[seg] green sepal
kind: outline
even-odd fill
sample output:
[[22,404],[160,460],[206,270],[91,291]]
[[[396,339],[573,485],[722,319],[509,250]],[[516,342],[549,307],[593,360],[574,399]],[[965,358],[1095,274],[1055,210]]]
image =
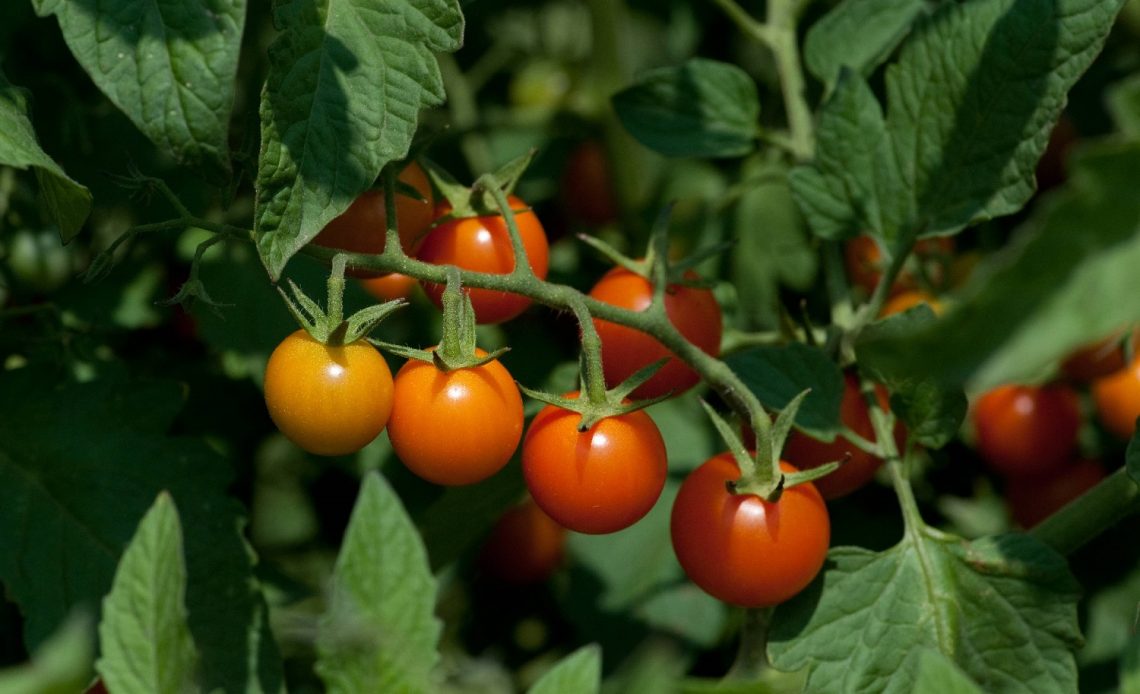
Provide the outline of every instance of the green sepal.
[[591,403],[583,395],[575,399],[531,389],[519,383],[519,390],[529,397],[549,405],[577,413],[581,415],[577,428],[579,432],[588,431],[599,422],[606,418],[625,415],[640,410],[668,399],[670,395],[663,395],[656,398],[626,402],[611,397],[612,391],[608,391],[605,403]]
[[703,408],[732,455],[741,471],[748,470],[755,465],[753,455],[747,451],[740,437],[720,414],[706,401],[702,398],[700,402]]
[[[610,395],[620,401],[626,398],[636,389],[652,378],[672,357],[664,357],[641,368],[620,384],[609,390]],[[672,390],[660,397],[652,399],[651,404],[672,396]]]
[[846,463],[846,459],[839,461],[832,461],[819,466],[791,473],[784,473],[784,490],[789,489],[795,486],[814,481],[824,477],[839,469],[842,465]]
[[384,341],[373,338],[367,338],[367,341],[382,351],[388,352],[400,357],[411,360],[415,360],[432,363],[433,362],[432,351],[414,348],[404,345]]
[[343,322],[346,327],[344,342],[348,344],[367,336],[379,323],[395,311],[407,305],[405,299],[400,298],[381,304],[368,306],[356,312]]
[[645,262],[632,259],[625,255],[603,240],[585,233],[577,233],[577,238],[595,250],[608,260],[615,264],[624,268],[635,274],[647,276],[648,269]]
[[423,165],[431,181],[450,205],[452,211],[436,219],[433,225],[437,225],[449,220],[483,216],[499,216],[501,212],[491,192],[494,188],[501,190],[508,196],[513,192],[519,180],[536,155],[538,150],[532,148],[524,154],[508,162],[494,172],[480,176],[475,185],[469,187],[461,184],[448,172],[429,160],[424,160]]
[[772,427],[770,439],[772,454],[775,460],[779,460],[786,440],[794,424],[796,415],[805,398],[812,392],[809,387],[796,395],[779,413]]

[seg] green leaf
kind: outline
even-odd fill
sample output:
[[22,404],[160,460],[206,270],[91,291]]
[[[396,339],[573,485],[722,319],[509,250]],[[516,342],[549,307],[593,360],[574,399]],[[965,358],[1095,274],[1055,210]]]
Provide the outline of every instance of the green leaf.
[[947,657],[933,650],[925,650],[918,656],[917,673],[912,691],[918,694],[924,692],[937,691],[943,694],[982,694],[982,690],[959,668]]
[[83,604],[95,608],[110,589],[121,552],[135,532],[139,521],[161,490],[167,490],[179,506],[184,523],[188,581],[186,598],[191,632],[201,651],[200,674],[206,689],[242,687],[250,691],[279,691],[282,680],[279,657],[268,629],[266,608],[252,575],[251,554],[241,535],[242,507],[225,493],[232,480],[229,466],[201,440],[165,435],[183,405],[183,389],[178,383],[104,378],[80,385],[58,381],[51,372],[27,367],[0,373],[0,392],[23,394],[18,398],[0,398],[0,488],[5,489],[5,503],[0,504],[0,536],[22,538],[10,551],[0,552],[0,579],[25,616],[25,640],[32,649],[42,642],[72,607]]
[[59,228],[62,241],[66,244],[78,233],[86,220],[91,209],[92,197],[88,189],[69,178],[60,166],[42,150],[38,143],[29,115],[26,92],[10,84],[4,75],[0,72],[0,163],[22,169],[33,168],[40,186],[41,195],[48,215]]
[[196,167],[221,184],[229,177],[228,126],[234,98],[236,73],[246,7],[245,0],[190,0],[167,4],[150,0],[122,0],[112,3],[70,2],[66,0],[32,0],[37,13],[43,17],[55,15],[69,49],[102,92],[157,146],[180,162]]
[[157,694],[179,694],[193,689],[194,672],[198,654],[188,627],[185,600],[187,575],[183,554],[182,532],[176,508],[170,496],[163,492],[143,518],[134,537],[122,555],[110,593],[103,601],[103,615],[99,630],[101,653],[97,668],[110,692],[153,692]]
[[259,252],[272,278],[277,279],[288,260],[375,181],[384,164],[407,155],[421,109],[442,103],[445,96],[434,52],[458,49],[464,24],[457,0],[317,0],[313,2],[275,4],[275,23],[282,33],[269,48],[271,65],[261,102],[262,145],[259,162],[255,219]]
[[830,89],[835,85],[842,67],[847,67],[866,77],[888,57],[906,36],[915,20],[926,9],[923,0],[843,0],[812,26],[806,36],[804,46],[804,60],[806,67]]
[[781,410],[794,398],[806,389],[812,390],[801,406],[796,417],[797,426],[825,440],[831,440],[841,427],[840,406],[844,389],[844,379],[841,371],[822,349],[799,343],[776,346],[760,346],[730,355],[725,360],[766,407]]
[[1099,52],[1123,0],[978,0],[967,3],[943,3],[935,13],[919,21],[886,76],[887,114],[884,124],[868,87],[856,74],[844,76],[820,115],[817,161],[793,171],[792,187],[815,233],[836,239],[865,230],[888,239],[952,233],[979,221],[1018,211],[1035,191],[1034,169],[1073,84]]
[[6,694],[71,694],[83,690],[90,683],[95,652],[94,625],[89,615],[82,611],[69,617],[65,623],[36,649],[29,663],[0,670],[0,690]]
[[643,74],[634,85],[612,96],[613,106],[623,125],[642,144],[665,155],[681,157],[726,157],[746,155],[754,149],[757,136],[760,107],[756,86],[751,77],[737,66],[708,59],[692,58],[680,66],[654,69]]
[[822,693],[875,691],[891,693],[919,691],[922,654],[932,650],[951,660],[986,692],[1005,693],[1075,692],[1077,683],[1074,653],[1080,642],[1076,608],[1080,588],[1069,572],[1065,559],[1028,535],[1005,535],[968,542],[925,527],[882,554],[848,546],[831,550],[825,571],[808,589],[776,610],[768,650],[774,666],[782,670],[810,669],[805,690]]
[[1037,381],[1062,357],[1077,348],[1108,335],[1140,314],[1140,232],[1140,200],[1134,195],[1135,181],[1140,179],[1140,144],[1103,143],[1074,154],[1070,186],[1036,214],[1008,247],[980,264],[950,311],[936,321],[913,325],[892,335],[864,335],[858,347],[860,363],[897,379],[933,379],[945,385],[966,386],[968,391],[983,390],[1003,383]]
[[1133,632],[1127,644],[1120,660],[1120,694],[1140,694],[1140,632]]
[[1106,104],[1118,129],[1131,138],[1135,139],[1140,138],[1140,75],[1132,75],[1109,87],[1106,93]]
[[331,692],[424,692],[432,690],[432,671],[438,658],[436,648],[442,626],[433,614],[437,587],[429,568],[427,556],[419,536],[395,493],[379,473],[369,473],[364,479],[334,570],[329,607],[321,620],[318,634],[316,671]]
[[539,678],[529,690],[529,694],[559,694],[571,691],[577,694],[595,694],[599,691],[601,682],[601,651],[596,643],[581,648],[561,660]]

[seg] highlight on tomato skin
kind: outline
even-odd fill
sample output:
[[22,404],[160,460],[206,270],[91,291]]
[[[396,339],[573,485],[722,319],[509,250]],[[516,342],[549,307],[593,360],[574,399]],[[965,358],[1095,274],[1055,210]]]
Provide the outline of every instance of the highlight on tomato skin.
[[[830,521],[825,501],[811,482],[786,489],[775,504],[750,494],[732,494],[726,484],[739,479],[740,471],[730,453],[725,452],[707,460],[684,480],[673,505],[670,528],[673,547],[678,560],[690,579],[705,592],[722,601],[743,607],[768,607],[784,602],[801,592],[820,572],[825,562],[830,542]],[[779,467],[786,473],[794,472],[797,468],[782,460]]]
[[1010,478],[1006,484],[1005,497],[1013,519],[1020,527],[1028,529],[1034,527],[1067,504],[1095,486],[1107,476],[1104,466],[1097,460],[1080,459],[1073,461],[1058,469],[1039,476]]
[[1043,386],[1003,385],[984,393],[973,405],[971,414],[976,436],[976,447],[981,457],[996,471],[1007,476],[1043,474],[1063,466],[1075,452],[1081,420],[1078,397],[1075,391],[1061,383]]
[[1140,354],[1137,354],[1131,363],[1119,371],[1098,379],[1091,384],[1091,391],[1098,418],[1107,430],[1120,439],[1128,439],[1133,436],[1137,419],[1140,415]]
[[486,574],[502,582],[517,585],[535,584],[547,580],[564,562],[567,530],[547,515],[532,499],[528,499],[506,510],[495,523],[482,548],[479,559],[479,565]]

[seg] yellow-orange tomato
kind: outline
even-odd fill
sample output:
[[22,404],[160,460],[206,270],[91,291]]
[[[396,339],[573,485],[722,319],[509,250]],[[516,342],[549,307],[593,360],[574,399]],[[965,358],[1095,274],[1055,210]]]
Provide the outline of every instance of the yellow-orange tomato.
[[897,314],[924,303],[928,305],[936,315],[940,315],[942,311],[942,305],[940,301],[930,294],[921,290],[905,290],[893,296],[884,304],[879,317],[885,317]]
[[478,482],[498,472],[511,458],[521,438],[524,420],[522,402],[518,388],[507,369],[497,360],[475,367],[443,372],[431,363],[412,359],[402,366],[395,379],[394,404],[388,427],[389,438],[397,457],[411,470],[423,479],[442,485],[463,485]]
[[[380,190],[369,190],[358,197],[347,210],[327,224],[312,242],[316,245],[357,253],[378,254],[383,252],[386,240],[387,216],[384,192]],[[400,172],[398,180],[414,188],[425,200],[419,200],[396,190],[395,196],[397,225],[402,247],[406,254],[414,256],[434,217],[434,207],[431,187],[426,175],[419,165],[412,162]],[[349,274],[358,277],[374,277],[376,273],[349,268]]]
[[415,278],[399,273],[390,273],[383,276],[361,280],[361,285],[367,292],[381,301],[385,302],[409,297],[417,282]]
[[1140,354],[1132,362],[1123,369],[1093,382],[1091,389],[1098,416],[1104,427],[1117,436],[1126,439],[1132,436],[1135,428],[1136,420],[1140,415]]
[[486,541],[480,556],[480,566],[490,575],[506,583],[525,584],[541,582],[550,577],[563,561],[567,530],[552,519],[530,498],[522,503],[508,509],[497,521]]
[[391,373],[383,357],[368,342],[358,341],[344,346],[328,346],[320,343],[303,330],[298,330],[285,338],[271,354],[265,373],[265,399],[270,416],[282,433],[303,449],[319,455],[343,455],[355,452],[373,440],[384,428],[392,408],[393,384]]

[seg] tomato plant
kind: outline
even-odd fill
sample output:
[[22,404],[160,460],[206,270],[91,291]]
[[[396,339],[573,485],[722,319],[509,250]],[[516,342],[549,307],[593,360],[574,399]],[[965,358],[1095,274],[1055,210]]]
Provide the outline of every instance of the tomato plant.
[[1101,482],[1107,476],[1104,467],[1099,461],[1082,459],[1068,462],[1063,466],[1039,476],[1013,477],[1006,482],[1005,497],[1013,519],[1023,528],[1032,528],[1071,501]]
[[536,415],[526,432],[522,447],[522,464],[527,486],[537,505],[559,524],[574,531],[592,534],[612,533],[625,528],[640,520],[655,504],[664,486],[667,469],[665,445],[657,426],[649,416],[641,411],[605,418],[586,431],[578,432],[579,414],[549,404]]
[[616,221],[618,214],[618,205],[614,192],[610,166],[605,148],[598,140],[587,140],[576,146],[568,158],[560,180],[560,194],[563,206],[571,217],[591,226],[599,226]]
[[[673,547],[678,560],[691,580],[706,592],[725,602],[746,607],[761,607],[779,604],[803,590],[822,569],[830,541],[830,520],[824,501],[811,482],[786,489],[777,502],[768,502],[754,495],[732,493],[726,485],[739,479],[740,470],[730,454],[723,453],[706,461],[685,479],[673,505],[670,528]],[[795,472],[796,468],[782,460],[781,469],[786,473]]]
[[396,299],[406,298],[410,296],[416,284],[415,278],[399,273],[388,273],[378,277],[363,279],[360,284],[367,292],[381,301],[390,301]]
[[[844,248],[844,258],[849,280],[869,293],[874,291],[886,268],[888,258],[884,254],[878,242],[870,235],[860,235],[848,241]],[[953,238],[945,237],[935,237],[921,240],[914,245],[915,260],[935,277],[931,278],[941,283],[944,273],[944,266],[955,249]],[[904,269],[899,275],[889,291],[892,296],[900,292],[918,288],[920,276],[910,269]]]
[[[1083,347],[1066,356],[1060,367],[1065,377],[1077,383],[1089,383],[1122,370],[1126,364],[1125,336],[1123,330],[1104,339]],[[1127,340],[1129,348],[1134,349],[1135,333],[1129,335]]]
[[[505,219],[497,214],[447,220],[434,227],[425,239],[417,257],[426,262],[442,265],[450,264],[471,271],[505,274],[514,270],[515,259]],[[540,279],[546,277],[549,264],[549,252],[546,234],[537,216],[520,198],[511,196],[509,200],[522,241],[533,270]],[[500,323],[511,319],[522,313],[532,303],[526,297],[495,290],[474,288],[463,290],[469,295],[479,323]],[[427,281],[422,286],[430,299],[439,307],[444,287]],[[438,215],[442,216],[450,212],[450,206],[443,202],[438,209]]]
[[373,440],[385,427],[393,406],[393,378],[385,360],[372,346],[362,341],[337,347],[322,344],[302,330],[298,330],[282,340],[270,356],[265,373],[265,400],[271,417],[282,433],[303,449],[321,455],[344,455],[355,452]]
[[505,466],[518,446],[523,430],[523,413],[521,396],[509,372],[496,359],[476,367],[442,371],[432,363],[411,359],[397,372],[393,394],[393,406],[388,426],[388,435],[397,457],[410,469],[424,479],[441,485],[466,485],[486,479]]
[[1131,438],[1135,429],[1136,420],[1140,415],[1140,357],[1136,357],[1124,368],[1094,381],[1091,387],[1094,402],[1099,419],[1110,432],[1123,439]]
[[1081,421],[1077,395],[1064,385],[1051,385],[1042,387],[1006,385],[984,393],[973,406],[973,417],[979,454],[996,470],[1009,476],[1047,473],[1064,464],[1074,452]]
[[[595,320],[595,327],[602,342],[603,365],[607,384],[614,385],[623,381],[642,368],[660,359],[668,357],[667,361],[651,379],[634,390],[634,397],[651,398],[672,392],[675,396],[693,387],[699,380],[697,373],[674,355],[656,339],[638,330],[603,320]],[[666,288],[664,303],[667,316],[680,333],[707,353],[714,356],[719,354],[722,331],[721,309],[710,290],[676,284]],[[601,277],[588,294],[597,300],[634,311],[644,311],[652,304],[653,286],[647,278],[622,267],[614,267]]]
[[540,582],[550,577],[563,563],[565,556],[566,529],[554,522],[533,500],[529,499],[524,502],[507,509],[495,523],[482,548],[479,561],[481,567],[489,575],[503,582],[521,585]]

